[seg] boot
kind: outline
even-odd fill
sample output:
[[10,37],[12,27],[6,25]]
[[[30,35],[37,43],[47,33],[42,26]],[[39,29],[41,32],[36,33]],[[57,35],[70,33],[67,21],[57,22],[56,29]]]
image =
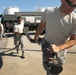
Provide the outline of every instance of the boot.
[[24,51],[22,51],[22,57],[20,58],[25,58],[24,53]]

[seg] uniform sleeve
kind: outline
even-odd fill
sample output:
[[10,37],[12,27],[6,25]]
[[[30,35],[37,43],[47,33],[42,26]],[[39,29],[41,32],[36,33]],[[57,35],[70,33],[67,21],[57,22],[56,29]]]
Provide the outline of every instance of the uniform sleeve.
[[45,22],[46,20],[46,10],[45,10],[42,15],[41,20]]
[[51,8],[53,7],[49,8],[46,8],[42,15],[42,16],[41,20],[45,22],[46,22],[46,19],[48,14],[53,12],[55,9],[56,8]]
[[18,28],[17,25],[14,25],[14,32],[18,32]]
[[72,28],[71,34],[76,34],[76,23],[75,21],[74,25],[73,30]]

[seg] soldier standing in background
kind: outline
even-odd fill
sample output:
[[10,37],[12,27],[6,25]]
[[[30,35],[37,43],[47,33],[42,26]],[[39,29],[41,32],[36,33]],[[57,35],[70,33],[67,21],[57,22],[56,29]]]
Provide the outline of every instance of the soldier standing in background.
[[22,54],[22,58],[24,58],[24,48],[23,37],[24,25],[24,21],[21,16],[18,16],[17,19],[18,24],[14,25],[14,43],[18,54],[19,52],[19,46],[21,45]]

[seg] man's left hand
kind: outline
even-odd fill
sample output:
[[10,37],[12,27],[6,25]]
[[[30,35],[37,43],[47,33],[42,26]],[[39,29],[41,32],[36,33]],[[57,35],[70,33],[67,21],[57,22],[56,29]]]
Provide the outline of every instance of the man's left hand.
[[51,44],[51,46],[54,52],[56,53],[60,51],[61,49],[57,46],[55,44]]

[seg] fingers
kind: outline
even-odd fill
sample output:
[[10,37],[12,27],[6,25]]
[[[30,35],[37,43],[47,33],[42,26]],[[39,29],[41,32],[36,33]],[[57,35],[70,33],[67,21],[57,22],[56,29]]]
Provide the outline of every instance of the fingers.
[[60,48],[54,44],[51,44],[51,46],[54,52],[57,53],[60,51]]

